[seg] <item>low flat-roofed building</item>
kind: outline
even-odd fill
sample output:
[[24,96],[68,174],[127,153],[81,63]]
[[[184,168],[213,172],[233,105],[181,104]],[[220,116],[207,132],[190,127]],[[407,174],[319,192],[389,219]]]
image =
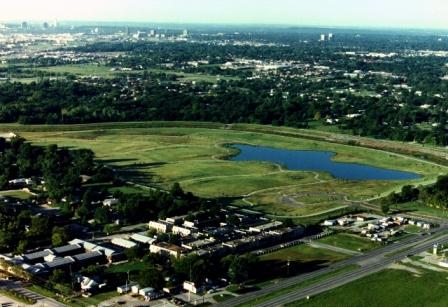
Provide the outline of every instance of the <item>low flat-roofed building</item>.
[[72,258],[81,266],[82,266],[99,263],[103,263],[105,259],[105,257],[102,253],[97,251],[92,251],[94,252],[89,252],[81,254],[71,257]]
[[153,253],[169,256],[173,256],[177,258],[181,257],[183,254],[187,252],[187,250],[186,249],[176,245],[163,242],[159,243],[150,245],[150,252]]
[[[41,264],[40,265],[44,268],[49,271],[51,271],[59,269],[63,270],[67,269],[77,261],[71,257],[65,257],[63,258],[57,258],[52,261],[45,262]],[[38,265],[35,266],[39,266],[39,263]]]
[[126,249],[130,249],[136,247],[137,245],[137,244],[129,240],[124,239],[120,238],[115,238],[111,240],[111,243],[118,246]]
[[187,243],[183,243],[182,246],[184,248],[191,250],[201,249],[212,245],[214,244],[215,240],[211,239],[207,239],[203,240],[199,240]]
[[23,255],[18,257],[20,259],[27,263],[31,263],[30,264],[41,262],[45,260],[43,259],[48,256],[53,254],[54,253],[50,250],[48,249],[46,250],[40,251]]
[[68,245],[62,246],[55,248],[52,249],[55,254],[59,256],[62,256],[73,255],[81,253],[83,251],[83,247],[78,244],[72,244]]
[[173,234],[175,234],[179,235],[183,237],[186,237],[191,235],[197,232],[197,230],[196,228],[176,226],[173,226],[172,231]]
[[126,285],[125,285],[117,287],[117,293],[120,294],[125,294],[131,292],[131,288],[134,286],[139,285],[135,282],[130,282]]
[[150,238],[152,237],[147,236],[143,233],[136,233],[132,235],[131,235],[130,239],[131,239],[136,242],[143,244],[148,244],[148,245],[152,244],[157,240],[154,238]]
[[148,226],[149,226],[150,229],[153,229],[161,233],[166,233],[171,232],[172,228],[173,228],[173,224],[169,223],[165,221],[150,221]]
[[187,216],[185,215],[183,216],[178,216],[166,218],[165,221],[174,225],[181,225],[184,221]]
[[267,231],[281,227],[283,224],[283,222],[278,221],[274,221],[269,223],[268,223],[257,226],[251,227],[249,229],[250,232],[254,232],[259,233]]

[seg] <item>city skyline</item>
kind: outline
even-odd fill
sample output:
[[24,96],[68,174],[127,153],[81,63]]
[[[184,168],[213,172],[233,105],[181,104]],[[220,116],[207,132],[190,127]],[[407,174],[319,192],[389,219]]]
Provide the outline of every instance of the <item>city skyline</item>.
[[92,1],[80,0],[75,3],[64,0],[48,0],[34,1],[26,0],[19,3],[7,0],[3,5],[3,9],[0,13],[0,21],[5,22],[26,20],[31,21],[57,20],[62,21],[134,22],[159,23],[175,23],[188,24],[193,23],[216,24],[250,24],[314,26],[359,27],[423,28],[431,28],[448,29],[448,21],[445,17],[448,12],[448,3],[441,0],[415,1],[410,2],[401,0],[389,1],[381,0],[373,2],[367,1],[343,0],[339,1],[323,0],[309,1],[279,0],[275,2],[268,0],[247,0],[242,3],[235,0],[191,0],[187,1],[175,0],[128,0],[124,5],[122,1],[114,0],[96,0]]

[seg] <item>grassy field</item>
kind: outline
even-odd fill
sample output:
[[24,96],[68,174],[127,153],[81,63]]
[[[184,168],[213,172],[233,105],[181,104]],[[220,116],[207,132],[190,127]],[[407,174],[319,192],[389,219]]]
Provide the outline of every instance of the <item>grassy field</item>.
[[321,248],[315,248],[308,245],[299,245],[280,250],[260,257],[259,267],[257,277],[255,280],[251,281],[251,284],[257,287],[261,287],[272,282],[272,280],[277,280],[317,270],[331,264],[348,258],[348,255]]
[[[37,68],[34,70],[50,73],[57,75],[64,74],[71,74],[81,76],[95,76],[105,78],[111,78],[120,74],[132,74],[143,73],[143,71],[129,71],[125,72],[121,71],[112,71],[110,67],[92,64],[75,64],[71,65],[63,65]],[[179,82],[187,82],[192,81],[201,82],[216,83],[221,80],[228,81],[238,80],[239,78],[195,73],[186,73],[181,71],[177,71],[162,69],[147,69],[148,72],[165,74],[179,77]]]
[[[183,188],[203,197],[244,197],[245,201],[237,203],[281,217],[304,218],[345,208],[357,201],[376,198],[399,189],[406,184],[418,184],[432,182],[437,176],[447,171],[446,167],[388,152],[290,136],[285,136],[268,133],[272,128],[252,125],[233,128],[218,124],[198,123],[119,123],[61,126],[36,126],[0,125],[0,131],[13,131],[39,145],[57,144],[73,148],[91,148],[99,159],[116,167],[125,176],[138,183],[168,188],[175,182],[179,182]],[[413,181],[365,181],[361,182],[337,180],[325,173],[290,171],[283,169],[280,165],[258,162],[234,162],[221,159],[237,152],[223,145],[237,143],[291,149],[322,150],[336,152],[335,161],[359,163],[391,169],[415,172],[421,174],[423,178]],[[288,133],[300,131],[289,128],[275,128]],[[244,131],[244,127],[250,130],[260,130],[260,132]],[[318,136],[324,132],[315,132]]]
[[285,262],[289,261],[294,262],[308,263],[312,263],[316,261],[320,261],[320,265],[326,265],[346,259],[347,255],[335,252],[330,250],[312,247],[308,245],[299,245],[277,251],[276,252],[261,256],[260,259],[262,262],[267,261],[278,261]]
[[95,64],[75,64],[73,65],[63,65],[47,67],[37,68],[36,71],[41,71],[49,73],[60,74],[71,74],[85,76],[95,76],[107,78],[112,77],[122,72],[115,71],[111,71],[110,67],[94,65]]
[[282,289],[257,298],[242,304],[238,305],[238,307],[249,307],[268,301],[272,299],[291,292],[305,287],[325,280],[331,277],[333,277],[343,273],[351,271],[359,267],[356,265],[350,265],[336,270],[308,280]]
[[24,200],[31,198],[31,194],[21,190],[11,190],[7,191],[0,191],[0,196],[12,197],[15,198],[19,199]]
[[448,297],[448,292],[445,290],[448,285],[447,274],[443,273],[419,269],[420,273],[416,274],[407,271],[395,270],[386,270],[341,287],[335,289],[317,296],[307,301],[305,300],[294,303],[286,306],[308,306],[357,307],[361,306],[366,307],[388,306],[401,307],[418,307],[422,306],[429,307],[442,307],[447,305]]
[[360,237],[355,235],[340,233],[323,238],[319,240],[319,242],[338,247],[355,251],[366,251],[374,249],[378,247],[379,245],[365,238]]

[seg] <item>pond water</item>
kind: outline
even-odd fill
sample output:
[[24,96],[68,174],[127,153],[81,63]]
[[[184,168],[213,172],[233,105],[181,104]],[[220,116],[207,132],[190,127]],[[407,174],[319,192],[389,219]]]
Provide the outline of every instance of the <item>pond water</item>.
[[283,165],[290,170],[313,171],[320,171],[329,173],[334,177],[338,179],[351,180],[409,180],[421,178],[418,174],[375,167],[361,164],[351,163],[336,162],[331,159],[336,155],[332,152],[320,151],[292,150],[276,149],[274,148],[235,144],[230,146],[239,150],[239,154],[232,158],[233,161],[260,161],[271,162]]

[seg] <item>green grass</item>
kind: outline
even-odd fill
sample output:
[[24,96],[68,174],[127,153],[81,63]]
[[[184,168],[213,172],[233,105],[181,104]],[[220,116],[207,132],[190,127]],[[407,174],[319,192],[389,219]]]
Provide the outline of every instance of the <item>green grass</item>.
[[[61,146],[92,149],[98,158],[122,171],[123,175],[139,183],[168,188],[175,182],[179,182],[184,189],[204,197],[241,197],[246,195],[247,201],[245,205],[279,217],[308,218],[324,214],[332,214],[352,205],[351,200],[363,200],[382,196],[399,189],[404,185],[430,182],[446,170],[446,168],[385,152],[297,137],[295,133],[304,134],[302,130],[251,125],[236,125],[230,129],[220,124],[168,122],[139,122],[137,123],[111,123],[64,126],[22,126],[15,124],[0,125],[0,130],[13,131],[37,144],[45,145],[57,143]],[[222,145],[230,143],[240,143],[288,149],[324,150],[336,152],[335,161],[361,163],[379,167],[416,172],[424,176],[421,180],[407,181],[370,181],[356,182],[335,180],[325,173],[287,171],[275,164],[256,162],[233,162],[220,159],[236,152]],[[319,137],[327,133],[306,130],[306,132]],[[277,135],[279,131],[293,136]]]
[[96,306],[100,303],[111,298],[119,296],[119,294],[115,291],[106,292],[97,294],[92,296],[88,298],[81,297],[71,298],[66,298],[64,299],[57,295],[53,292],[49,290],[38,285],[32,285],[27,287],[27,289],[43,296],[51,298],[69,306],[77,307],[79,306],[81,307]]
[[343,273],[351,271],[359,267],[356,265],[350,265],[334,271],[329,273],[324,274],[320,276],[297,284],[268,294],[242,304],[238,305],[238,307],[250,307],[270,300],[275,298],[305,287],[324,281],[329,278],[336,276]]
[[313,262],[317,260],[320,262],[320,265],[326,265],[346,259],[347,255],[335,252],[327,249],[315,248],[305,244],[303,244],[280,250],[260,257],[260,261],[272,261],[272,260],[285,262],[289,260],[293,262],[297,261],[303,263],[309,263]]
[[121,273],[134,272],[139,271],[145,268],[145,263],[141,262],[129,262],[124,264],[114,265],[110,266],[106,271],[106,272],[111,273]]
[[32,195],[24,191],[20,190],[11,190],[7,191],[0,191],[0,196],[3,196],[15,198],[22,200],[26,200],[31,198],[32,196]]
[[109,292],[108,292],[97,294],[87,298],[81,297],[73,299],[74,306],[86,306],[84,307],[93,306],[97,306],[102,302],[119,296],[119,294],[115,291],[111,291]]
[[73,65],[63,65],[47,67],[36,68],[35,71],[43,71],[48,73],[61,74],[71,74],[83,76],[92,76],[105,77],[109,78],[119,74],[123,72],[111,71],[111,67],[101,66],[96,65],[92,64],[75,64]]
[[434,208],[425,206],[423,203],[417,202],[409,202],[411,203],[399,204],[391,206],[392,209],[400,211],[418,213],[416,214],[433,216],[443,218],[448,218],[448,210]]
[[349,307],[372,307],[383,306],[406,307],[422,306],[429,307],[445,307],[448,300],[448,293],[446,289],[448,285],[447,274],[438,272],[419,269],[422,273],[417,276],[411,272],[398,270],[386,270],[340,287],[312,298],[309,301],[303,300],[286,306],[316,306]]
[[319,242],[338,247],[355,251],[368,251],[376,248],[380,246],[365,238],[360,237],[355,235],[340,233],[323,238],[319,240]]
[[220,303],[230,299],[234,297],[233,295],[227,294],[217,294],[219,295],[214,295],[213,298],[216,302]]
[[14,290],[10,289],[0,289],[0,294],[8,297],[19,302],[29,305],[33,305],[37,303],[37,300],[26,296]]

